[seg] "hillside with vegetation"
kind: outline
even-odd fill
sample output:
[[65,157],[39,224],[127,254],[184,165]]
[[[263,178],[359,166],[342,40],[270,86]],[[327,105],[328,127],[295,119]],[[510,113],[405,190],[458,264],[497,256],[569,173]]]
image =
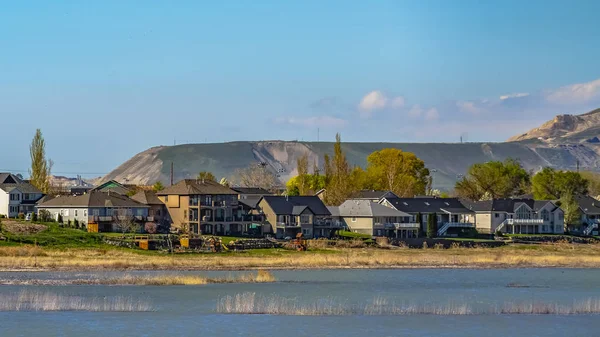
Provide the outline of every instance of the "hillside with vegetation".
[[[578,166],[594,171],[600,168],[600,145],[593,138],[600,135],[600,109],[583,115],[567,117],[559,116],[555,119],[560,122],[547,124],[526,134],[511,138],[510,142],[498,143],[373,143],[343,142],[342,147],[350,166],[366,167],[368,155],[385,148],[394,148],[413,153],[425,162],[426,167],[432,170],[433,187],[442,190],[449,190],[453,188],[456,181],[466,174],[471,165],[490,161],[503,161],[509,158],[517,159],[526,170],[536,172],[547,166],[562,170],[575,170]],[[334,142],[304,142],[273,140],[272,141],[251,141],[207,144],[188,144],[173,146],[154,147],[136,155],[101,179],[105,181],[112,179],[133,184],[152,184],[157,181],[169,183],[171,164],[173,164],[174,181],[187,178],[195,178],[200,171],[212,172],[219,179],[224,177],[236,184],[236,171],[262,162],[264,167],[277,175],[282,184],[297,174],[297,159],[307,154],[311,170],[315,163],[321,170],[324,166],[323,158],[325,154],[333,154]]]

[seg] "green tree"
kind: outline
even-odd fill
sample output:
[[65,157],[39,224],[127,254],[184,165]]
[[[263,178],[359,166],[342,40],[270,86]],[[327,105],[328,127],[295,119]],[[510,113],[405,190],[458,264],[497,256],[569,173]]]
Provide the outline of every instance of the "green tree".
[[582,171],[584,172],[580,172],[581,176],[589,182],[588,185],[588,194],[596,198],[600,197],[600,173],[596,172],[586,171]]
[[300,195],[300,190],[298,180],[299,176],[295,176],[295,177],[290,178],[286,184],[286,192],[288,196],[296,196]]
[[367,169],[369,177],[373,183],[373,188],[380,190],[389,190],[401,197],[412,197],[416,195],[425,195],[428,184],[430,171],[425,167],[425,163],[412,153],[393,148],[387,148],[371,153],[367,159],[368,164]]
[[42,193],[47,194],[50,192],[50,181],[52,161],[46,159],[45,148],[45,142],[41,130],[38,128],[30,146],[31,167],[29,172],[30,176],[30,183],[41,191]]
[[297,159],[297,172],[298,170],[297,182],[299,195],[307,195],[309,191],[310,187],[310,183],[308,173],[308,155],[305,153]]
[[427,233],[426,233],[428,238],[434,238],[437,234],[437,217],[436,213],[432,213],[428,215],[427,220]]
[[211,181],[216,182],[216,178],[213,173],[206,171],[200,171],[197,177],[198,180],[205,181]]
[[419,225],[418,231],[419,233],[419,237],[421,237],[423,233],[422,226],[422,213],[418,212],[416,216],[416,223],[420,224]]
[[577,172],[567,171],[558,171],[552,168],[546,167],[541,171],[534,175],[532,179],[532,189],[535,199],[540,200],[554,200],[563,198],[567,194],[575,195],[580,194],[587,194],[589,181],[582,177],[582,175]]
[[161,181],[157,181],[152,187],[152,188],[154,192],[158,192],[164,190],[165,187]]
[[560,206],[564,213],[564,218],[565,226],[568,228],[579,225],[580,223],[580,215],[579,206],[574,197],[573,193],[569,192],[565,193],[560,201]]
[[353,193],[350,178],[350,168],[342,148],[341,137],[339,133],[336,136],[336,141],[334,145],[334,154],[331,160],[327,159],[330,157],[325,157],[326,163],[329,162],[326,168],[326,177],[329,173],[329,178],[326,187],[327,191],[325,200],[328,205],[340,205]]
[[353,192],[354,191],[370,189],[374,189],[373,185],[368,173],[359,166],[355,166],[352,170],[350,174],[350,180]]
[[530,174],[522,167],[518,161],[512,159],[508,159],[503,162],[499,161],[492,161],[485,163],[474,164],[469,169],[467,175],[457,182],[455,186],[455,192],[460,197],[467,198],[473,200],[481,200],[485,198],[506,198],[515,197],[527,193],[530,189]]
[[230,187],[230,183],[227,178],[224,177],[220,180],[219,184],[227,187]]

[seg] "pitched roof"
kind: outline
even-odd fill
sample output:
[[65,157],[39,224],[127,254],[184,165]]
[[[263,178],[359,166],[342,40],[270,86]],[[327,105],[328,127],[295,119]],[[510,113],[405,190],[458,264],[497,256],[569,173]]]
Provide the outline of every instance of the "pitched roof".
[[240,201],[238,202],[246,206],[253,209],[257,208],[257,206],[259,202],[261,199],[261,197],[245,197],[247,198],[237,200]]
[[108,192],[109,191],[118,193],[122,195],[125,195],[132,190],[114,180],[111,180],[93,188],[92,191]]
[[440,213],[451,209],[453,213],[465,214],[466,213],[473,213],[473,211],[467,208],[456,198],[421,197],[416,198],[385,198],[385,200],[398,210],[408,213]]
[[273,210],[277,215],[298,215],[293,212],[298,212],[301,208],[297,206],[304,206],[309,208],[316,215],[323,215],[327,216],[332,215],[322,201],[316,196],[292,196],[288,197],[282,196],[264,196],[260,199],[265,201]]
[[145,190],[141,190],[130,198],[140,203],[147,205],[164,205],[164,203],[159,199],[154,191]]
[[340,213],[339,206],[326,206],[329,211],[331,214],[331,215],[335,217],[339,217],[340,215]]
[[232,187],[231,189],[236,192],[240,194],[246,194],[265,195],[269,195],[273,194],[271,193],[265,189],[257,187]]
[[157,193],[157,195],[198,195],[202,194],[211,195],[235,195],[239,194],[235,191],[214,181],[208,180],[184,179],[173,185],[168,187]]
[[[468,208],[476,212],[500,212],[513,213],[520,207],[525,204],[526,205],[535,212],[537,212],[544,207],[551,201],[547,200],[519,199],[503,198],[501,199],[497,199],[478,201],[462,200],[463,204]],[[553,202],[554,208],[553,210],[557,208]]]
[[36,187],[29,183],[23,182],[15,184],[10,183],[8,184],[0,184],[0,189],[4,190],[6,192],[10,192],[16,189],[23,193],[42,193],[41,191],[36,188]]
[[24,181],[15,175],[12,175],[14,174],[3,172],[5,173],[0,173],[0,184],[16,184],[23,183]]
[[575,195],[575,200],[578,204],[583,213],[588,214],[600,214],[600,201],[599,201],[592,197],[588,196],[581,195],[577,195],[576,197]]
[[346,200],[343,204],[339,206],[339,210],[340,216],[376,217],[408,217],[411,215],[406,213],[380,204],[369,200]]
[[117,193],[111,193],[105,192],[93,191],[87,194],[75,196],[60,196],[37,205],[41,208],[66,207],[107,207],[114,208],[124,207],[147,208],[148,206]]
[[384,197],[399,197],[390,191],[376,190],[362,190],[357,192],[355,197],[352,199],[376,199],[378,200]]

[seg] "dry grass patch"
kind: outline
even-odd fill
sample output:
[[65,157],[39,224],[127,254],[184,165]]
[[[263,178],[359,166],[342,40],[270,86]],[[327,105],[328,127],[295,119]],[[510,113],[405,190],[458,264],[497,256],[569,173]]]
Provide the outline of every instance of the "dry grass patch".
[[25,234],[25,235],[36,234],[45,230],[49,228],[46,225],[27,223],[18,222],[10,220],[2,220],[2,229],[7,232],[14,234],[22,235]]

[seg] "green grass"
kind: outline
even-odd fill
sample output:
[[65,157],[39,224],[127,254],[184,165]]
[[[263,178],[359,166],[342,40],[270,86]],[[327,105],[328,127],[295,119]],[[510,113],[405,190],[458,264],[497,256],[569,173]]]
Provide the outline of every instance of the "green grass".
[[99,247],[103,247],[108,246],[103,243],[101,235],[94,233],[89,233],[81,230],[69,228],[61,228],[55,223],[42,223],[49,228],[36,234],[14,234],[9,232],[3,231],[2,234],[6,239],[5,245],[18,243],[19,244],[33,244],[41,246],[50,246],[63,248],[86,247],[84,248]]
[[366,234],[356,233],[348,231],[338,230],[335,234],[341,237],[353,239],[370,239],[373,237],[370,235]]
[[481,242],[495,242],[495,240],[488,239],[470,238],[442,238],[446,240],[457,241],[464,241]]

